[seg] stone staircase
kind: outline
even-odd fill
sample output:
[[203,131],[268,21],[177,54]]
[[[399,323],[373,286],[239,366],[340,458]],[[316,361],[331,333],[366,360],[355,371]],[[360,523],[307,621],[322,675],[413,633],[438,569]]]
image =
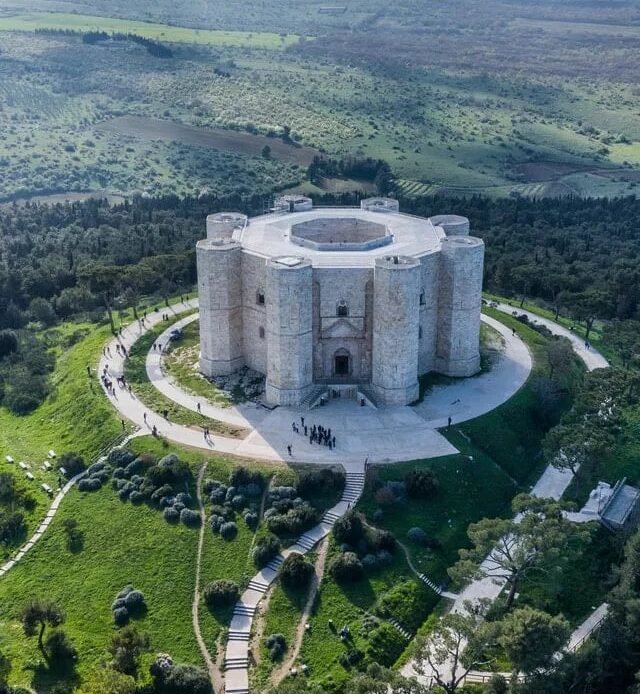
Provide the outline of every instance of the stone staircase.
[[392,618],[387,618],[387,622],[391,624],[406,640],[410,640],[412,638],[412,634],[396,620]]
[[[246,590],[235,605],[228,633],[224,664],[225,678],[225,694],[249,694],[249,643],[253,619],[260,601],[278,575],[286,556],[295,552],[305,554],[313,549],[317,543],[327,536],[338,519],[354,506],[362,493],[365,481],[364,471],[347,471],[345,486],[341,499],[334,507],[326,511],[320,523],[305,533],[290,547],[275,557],[258,573],[250,580]],[[409,633],[400,625],[393,625],[404,635]],[[410,634],[404,638],[412,638]]]
[[424,574],[419,574],[419,578],[439,596],[443,595],[443,589],[430,579]]
[[317,386],[312,388],[308,395],[302,400],[300,407],[308,410],[312,409],[320,398],[322,396],[326,394],[328,398],[328,390],[326,386]]

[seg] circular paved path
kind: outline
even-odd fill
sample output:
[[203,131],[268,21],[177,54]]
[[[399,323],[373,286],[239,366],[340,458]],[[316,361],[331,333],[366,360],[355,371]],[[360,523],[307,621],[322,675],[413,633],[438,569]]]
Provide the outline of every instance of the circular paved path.
[[[184,407],[196,411],[199,402],[203,415],[245,428],[251,433],[243,439],[212,435],[205,440],[202,430],[172,423],[149,409],[133,395],[117,387],[115,395],[108,395],[119,412],[139,426],[142,434],[151,432],[154,425],[160,435],[179,444],[264,460],[292,460],[310,463],[341,463],[347,466],[361,464],[367,457],[371,463],[397,462],[450,455],[457,450],[435,429],[446,425],[449,415],[455,424],[480,416],[509,399],[526,380],[533,364],[526,345],[499,321],[483,316],[483,321],[499,331],[504,342],[504,351],[491,371],[472,378],[433,388],[422,403],[414,407],[389,407],[378,410],[360,406],[354,401],[332,400],[325,407],[308,410],[280,407],[270,410],[254,403],[226,408],[216,406],[186,392],[168,379],[162,369],[160,352],[151,350],[147,357],[147,372],[150,380],[159,391]],[[116,352],[116,344],[124,345],[128,351],[140,336],[162,321],[162,312],[151,314],[144,322],[131,325],[109,343],[110,356],[101,358],[99,373],[107,365],[112,380],[123,373],[125,358]],[[292,421],[299,422],[302,415],[309,424],[321,424],[336,434],[337,446],[332,450],[309,442],[304,436],[292,432]],[[197,308],[197,298],[162,311],[175,315]],[[197,319],[197,315],[191,315],[170,326],[156,342],[167,345],[169,331]],[[293,456],[287,454],[287,445],[292,445]]]

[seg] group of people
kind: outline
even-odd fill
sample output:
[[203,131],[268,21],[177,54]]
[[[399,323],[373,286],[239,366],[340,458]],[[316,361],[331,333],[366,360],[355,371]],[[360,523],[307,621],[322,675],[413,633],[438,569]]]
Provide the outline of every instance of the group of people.
[[[331,428],[326,428],[321,425],[312,424],[313,426],[306,424],[303,416],[300,416],[300,425],[296,421],[292,422],[292,431],[309,438],[309,444],[315,443],[326,446],[331,450],[336,447],[336,437],[332,433]],[[287,449],[290,456],[292,455],[292,446],[288,444]]]

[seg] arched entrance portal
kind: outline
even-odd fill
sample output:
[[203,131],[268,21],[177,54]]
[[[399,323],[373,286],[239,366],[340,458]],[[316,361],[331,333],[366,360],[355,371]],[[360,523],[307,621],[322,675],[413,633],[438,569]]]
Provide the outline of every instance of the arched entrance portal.
[[334,376],[341,378],[348,377],[351,373],[351,356],[347,349],[339,349],[334,354],[334,362],[333,366]]

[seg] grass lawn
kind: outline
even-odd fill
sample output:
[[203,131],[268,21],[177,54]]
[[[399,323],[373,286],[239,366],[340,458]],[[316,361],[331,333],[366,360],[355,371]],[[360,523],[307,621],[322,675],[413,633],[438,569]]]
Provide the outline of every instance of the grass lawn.
[[[544,433],[544,427],[536,407],[537,398],[534,391],[534,385],[538,377],[546,377],[548,372],[546,349],[549,343],[548,339],[530,327],[499,311],[488,308],[484,312],[512,328],[527,343],[533,358],[533,369],[527,382],[512,398],[499,407],[483,416],[462,424],[458,427],[471,441],[474,446],[483,451],[521,485],[531,483],[545,464],[542,454],[541,443]],[[580,379],[582,371],[581,362],[575,357],[570,379],[575,380]],[[559,408],[562,412],[571,405],[571,394],[567,393],[560,399]],[[448,436],[447,432],[443,431],[444,436]]]
[[133,33],[140,36],[161,41],[216,46],[225,46],[245,48],[281,49],[298,42],[300,36],[293,34],[280,34],[269,32],[220,31],[195,29],[170,25],[79,14],[44,13],[35,13],[0,18],[0,31],[33,31],[37,29],[68,29],[80,32],[99,31],[122,33]]
[[148,379],[146,371],[146,357],[154,342],[169,326],[183,318],[185,314],[182,314],[173,321],[164,322],[150,330],[137,340],[130,350],[125,366],[125,377],[131,385],[136,396],[153,411],[161,413],[166,409],[172,422],[192,427],[201,427],[208,426],[213,433],[225,436],[241,437],[247,433],[245,430],[205,416],[184,407],[167,398],[154,387]]
[[563,573],[560,580],[541,585],[535,582],[524,580],[519,587],[519,595],[515,606],[531,605],[555,615],[561,613],[567,618],[573,627],[577,626],[599,605],[604,601],[615,580],[612,574],[612,567],[619,564],[622,559],[623,541],[599,524],[594,523],[591,542],[582,555],[572,562]]
[[[350,673],[339,663],[340,656],[354,648],[366,653],[370,645],[368,638],[371,632],[371,624],[362,620],[371,615],[379,599],[387,592],[402,581],[413,582],[421,592],[423,587],[411,573],[401,550],[397,548],[392,565],[366,573],[365,577],[355,583],[340,585],[326,572],[310,621],[311,629],[304,637],[300,660],[310,668],[310,676],[328,692],[339,691]],[[435,594],[425,591],[420,607],[426,617],[438,601]],[[349,626],[353,641],[342,642],[338,635],[329,625],[329,619],[338,631],[345,624]],[[340,550],[331,539],[327,568]]]
[[[192,629],[191,615],[198,530],[167,524],[159,511],[148,506],[121,502],[108,483],[99,492],[84,494],[75,489],[68,495],[52,525],[38,545],[0,583],[0,650],[6,651],[13,661],[12,682],[24,686],[37,686],[45,692],[56,676],[41,669],[35,671],[27,666],[40,660],[34,639],[26,639],[16,618],[24,602],[33,595],[54,599],[64,608],[67,618],[65,627],[79,650],[78,676],[83,677],[107,657],[106,648],[114,629],[110,606],[117,592],[128,582],[144,592],[149,609],[137,626],[151,637],[151,651],[144,659],[144,672],[157,651],[169,652],[178,661],[200,664],[201,659]],[[210,580],[224,577],[241,582],[254,570],[247,562],[253,535],[240,519],[238,538],[228,543],[206,530],[202,569],[202,587]],[[225,480],[239,461],[221,456],[205,456],[201,453],[166,445],[150,436],[131,441],[130,447],[135,453],[150,452],[159,457],[174,452],[191,466],[190,491],[195,498],[195,479],[199,466],[208,459],[207,476]],[[74,518],[84,534],[84,549],[75,555],[67,550],[62,523],[65,518]],[[202,606],[202,628],[209,647],[213,646],[228,615],[212,615]],[[257,465],[264,474],[270,473],[275,465]]]
[[[382,466],[375,466],[371,474],[376,475],[381,482],[402,481],[407,473],[417,468],[430,468],[440,482],[440,490],[435,498],[429,501],[408,499],[383,507],[383,518],[375,523],[372,518],[373,514],[379,507],[369,486],[358,506],[366,515],[369,523],[390,531],[408,548],[415,567],[438,583],[447,579],[446,569],[456,562],[458,549],[466,544],[466,531],[469,524],[483,517],[495,517],[509,511],[509,502],[518,490],[511,479],[490,456],[472,445],[454,429],[447,438],[460,450],[460,454],[427,460]],[[407,531],[413,527],[420,527],[431,537],[438,539],[442,544],[442,549],[435,551],[417,545],[407,538]],[[468,460],[471,454],[473,461]]]
[[[283,634],[287,647],[282,659],[288,658],[295,637],[295,633],[308,597],[308,589],[293,589],[285,588],[278,582],[269,601],[268,610],[266,614],[262,640],[260,644],[260,664],[251,673],[253,686],[258,691],[263,691],[268,683],[270,674],[280,661],[273,662],[270,658],[269,651],[265,644],[265,639],[271,634]],[[314,561],[313,555],[309,560]]]
[[217,406],[228,406],[232,403],[227,395],[200,374],[198,368],[200,345],[199,320],[197,320],[184,326],[182,339],[178,342],[169,343],[164,354],[164,367],[170,376],[188,392],[194,395],[200,396]]

